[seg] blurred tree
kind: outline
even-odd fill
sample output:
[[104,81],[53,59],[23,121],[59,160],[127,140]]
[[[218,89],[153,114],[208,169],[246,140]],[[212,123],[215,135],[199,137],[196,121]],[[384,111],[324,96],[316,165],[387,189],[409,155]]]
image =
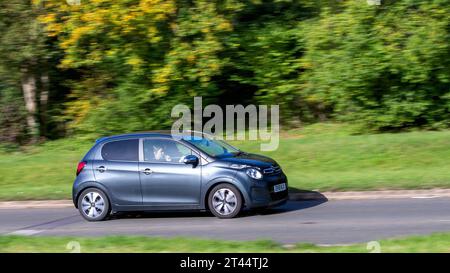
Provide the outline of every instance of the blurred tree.
[[[18,134],[22,133],[22,109],[26,110],[25,117],[29,139],[35,143],[41,135],[45,135],[47,120],[47,107],[49,96],[49,76],[48,63],[51,53],[48,49],[47,39],[42,26],[37,20],[40,11],[39,7],[26,0],[0,1],[0,4],[0,47],[0,80],[2,84],[0,88],[0,97],[2,104],[2,129],[3,138],[11,140],[19,138]],[[24,107],[19,106],[17,97],[21,97],[24,103]],[[19,139],[25,139],[22,135]]]
[[3,86],[0,86],[0,93],[1,91],[0,100],[0,142],[3,143],[12,144],[23,143],[26,141],[25,137],[27,128],[26,128],[24,120],[26,119],[26,113],[24,107],[24,103],[21,95],[18,96],[18,92],[16,89]]
[[222,0],[218,1],[196,0],[93,0],[79,1],[41,0],[12,0],[0,2],[0,101],[1,105],[0,128],[5,140],[21,141],[31,134],[35,140],[40,136],[60,136],[63,130],[68,134],[105,134],[171,127],[170,110],[178,103],[193,104],[192,96],[202,96],[204,103],[227,104],[263,103],[280,105],[282,122],[293,126],[329,119],[349,121],[377,131],[402,129],[410,127],[445,128],[450,127],[449,46],[450,1],[442,0],[382,0],[380,6],[368,5],[366,0],[302,0]]
[[82,73],[82,79],[73,83],[71,99],[67,104],[66,117],[72,129],[85,132],[97,131],[95,124],[102,124],[102,134],[127,130],[139,130],[170,125],[171,120],[167,118],[173,105],[177,103],[192,103],[192,96],[201,95],[215,97],[218,91],[211,78],[220,74],[221,68],[226,60],[217,56],[223,49],[221,37],[232,30],[232,25],[222,14],[240,6],[233,1],[222,1],[218,3],[207,1],[158,1],[152,0],[130,1],[116,1],[110,0],[84,2],[80,5],[71,5],[56,1],[45,1],[47,12],[41,19],[47,26],[47,30],[50,36],[57,36],[59,43],[65,54],[60,66],[64,68],[76,69]]
[[233,99],[226,102],[241,103],[243,99],[247,103],[280,104],[283,122],[298,126],[300,121],[309,121],[313,119],[310,108],[314,105],[308,105],[302,97],[300,77],[302,70],[300,60],[305,50],[304,46],[302,29],[299,23],[317,15],[320,10],[315,1],[252,1],[243,7],[236,17],[235,30],[227,41],[227,55],[231,60],[224,75],[225,79],[222,84],[225,88],[225,94],[232,94]]
[[334,114],[338,119],[360,123],[367,127],[378,130],[397,129],[414,126],[423,126],[433,128],[444,128],[450,126],[450,91],[449,40],[450,2],[441,0],[419,1],[401,0],[403,1],[383,1],[381,6],[362,5],[360,1],[346,1],[344,10],[335,14],[325,7],[318,20],[306,22],[305,26],[306,54],[302,59],[304,71],[302,78],[309,100],[334,108]]

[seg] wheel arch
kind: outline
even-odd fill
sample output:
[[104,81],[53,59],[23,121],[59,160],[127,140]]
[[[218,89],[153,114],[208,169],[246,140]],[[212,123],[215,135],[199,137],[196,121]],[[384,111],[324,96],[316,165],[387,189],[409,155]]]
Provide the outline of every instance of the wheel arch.
[[79,198],[81,195],[81,193],[87,189],[91,188],[100,190],[104,192],[105,194],[110,207],[111,208],[112,208],[113,202],[111,202],[111,196],[109,192],[105,186],[96,182],[86,182],[81,185],[80,186],[79,190],[78,190],[74,199],[74,204],[77,209],[78,207],[78,202]]
[[207,188],[202,197],[203,207],[208,210],[209,209],[208,200],[209,195],[212,189],[216,186],[220,184],[228,184],[233,186],[237,188],[242,198],[244,207],[250,204],[250,199],[244,187],[238,182],[233,179],[229,178],[217,178],[207,184]]

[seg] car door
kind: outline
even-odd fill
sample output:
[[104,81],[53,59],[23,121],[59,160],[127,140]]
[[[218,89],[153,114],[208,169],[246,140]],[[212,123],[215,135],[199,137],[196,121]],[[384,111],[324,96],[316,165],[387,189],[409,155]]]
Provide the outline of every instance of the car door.
[[194,151],[180,142],[171,139],[157,138],[145,138],[141,140],[142,142],[142,156],[139,167],[143,198],[143,204],[150,206],[169,206],[192,205],[200,205],[201,173],[201,164],[195,165],[182,163],[185,156],[193,154],[200,158]]
[[142,196],[139,172],[139,138],[134,139],[128,139],[109,141],[101,146],[98,156],[99,160],[95,160],[93,163],[94,172],[96,181],[104,185],[108,190],[112,202],[118,205],[127,206],[142,205]]

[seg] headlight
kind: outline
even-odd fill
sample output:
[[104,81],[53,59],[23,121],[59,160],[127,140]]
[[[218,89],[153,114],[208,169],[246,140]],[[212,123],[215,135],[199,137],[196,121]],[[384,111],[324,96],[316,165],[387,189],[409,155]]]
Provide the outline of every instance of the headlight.
[[261,179],[262,177],[262,173],[258,170],[254,168],[250,168],[246,170],[246,174],[252,178],[257,179]]

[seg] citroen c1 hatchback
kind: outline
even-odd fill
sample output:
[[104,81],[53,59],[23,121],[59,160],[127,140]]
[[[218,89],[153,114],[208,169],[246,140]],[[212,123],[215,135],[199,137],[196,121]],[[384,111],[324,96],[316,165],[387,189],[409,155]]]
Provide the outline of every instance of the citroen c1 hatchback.
[[288,188],[287,179],[280,167],[273,159],[263,156],[244,152],[222,141],[200,134],[189,134],[174,136],[169,133],[158,133],[157,132],[120,135],[98,139],[78,165],[72,195],[74,204],[84,218],[89,221],[100,221],[108,217],[111,212],[134,211],[210,210],[218,218],[231,218],[237,216],[242,208],[264,208],[283,204],[288,198]]

